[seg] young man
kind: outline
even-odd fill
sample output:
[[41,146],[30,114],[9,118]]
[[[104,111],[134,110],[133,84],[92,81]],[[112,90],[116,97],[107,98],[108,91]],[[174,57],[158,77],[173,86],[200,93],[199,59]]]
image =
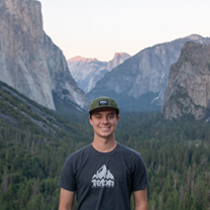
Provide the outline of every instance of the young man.
[[116,128],[119,120],[119,111],[117,103],[114,99],[106,97],[101,97],[92,101],[90,105],[89,115],[89,120],[94,130],[94,140],[91,144],[77,151],[69,156],[66,161],[60,178],[59,185],[61,188],[59,210],[72,210],[75,192],[77,196],[77,210],[131,210],[130,197],[133,192],[135,210],[147,210],[147,188],[149,184],[144,164],[140,155],[140,154],[133,150],[116,142],[114,134]]

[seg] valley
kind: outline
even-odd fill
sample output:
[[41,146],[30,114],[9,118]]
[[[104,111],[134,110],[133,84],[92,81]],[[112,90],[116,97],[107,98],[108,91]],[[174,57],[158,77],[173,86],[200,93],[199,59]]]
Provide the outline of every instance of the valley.
[[[78,57],[67,60],[59,48],[44,31],[41,10],[41,2],[34,0],[1,0],[0,5],[0,100],[0,210],[53,210],[58,209],[59,196],[60,190],[57,184],[59,179],[64,162],[68,155],[92,142],[93,138],[93,131],[88,118],[88,111],[90,102],[93,98],[104,95],[114,97],[119,104],[120,112],[120,118],[115,137],[117,142],[124,144],[139,152],[144,160],[148,174],[150,183],[148,190],[148,210],[209,210],[210,198],[210,106],[210,38],[194,34],[148,47],[131,56],[126,53],[115,53],[113,60],[107,61]],[[76,210],[76,201],[73,209]],[[132,199],[132,210],[134,206]]]

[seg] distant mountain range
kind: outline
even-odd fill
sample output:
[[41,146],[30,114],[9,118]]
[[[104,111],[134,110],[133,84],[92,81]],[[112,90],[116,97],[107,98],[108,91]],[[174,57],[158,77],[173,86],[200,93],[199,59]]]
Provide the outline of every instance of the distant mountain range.
[[142,50],[132,57],[126,53],[116,53],[111,61],[107,62],[98,61],[97,59],[92,59],[77,57],[68,60],[67,62],[62,52],[43,31],[43,27],[41,11],[41,3],[35,0],[13,0],[9,1],[3,0],[0,3],[0,20],[1,24],[0,31],[0,80],[34,101],[52,110],[58,111],[64,115],[77,117],[78,112],[87,112],[90,100],[103,95],[113,97],[117,100],[121,111],[162,111],[166,118],[171,119],[181,116],[186,113],[192,114],[198,119],[206,118],[209,112],[210,104],[209,92],[210,88],[209,79],[210,66],[209,61],[209,50],[210,38],[205,38],[199,35],[195,34],[169,42],[162,43]]
[[183,38],[177,39],[173,41],[155,45],[155,46],[146,48],[130,58],[125,61],[120,65],[116,67],[110,72],[106,73],[102,79],[97,82],[95,86],[91,91],[87,93],[88,96],[91,100],[95,98],[103,95],[113,97],[117,100],[122,111],[128,111],[146,111],[161,110],[163,105],[164,93],[167,87],[170,69],[171,65],[178,61],[181,51],[181,50],[186,42],[191,41],[203,44],[210,44],[210,38],[205,38],[199,35],[194,34]]
[[125,53],[115,53],[114,57],[111,61],[107,62],[98,61],[97,59],[93,59],[85,58],[79,56],[69,59],[67,62],[72,75],[75,80],[80,88],[86,93],[90,91],[94,88],[96,83],[101,79],[102,79],[105,74],[110,71],[115,67],[122,63],[127,59],[131,57],[129,54]]

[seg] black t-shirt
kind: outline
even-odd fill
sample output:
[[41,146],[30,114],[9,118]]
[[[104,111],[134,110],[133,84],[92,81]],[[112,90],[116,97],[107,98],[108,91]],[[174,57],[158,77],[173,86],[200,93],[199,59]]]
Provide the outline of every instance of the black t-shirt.
[[77,195],[77,210],[131,210],[130,201],[131,192],[148,188],[149,184],[144,164],[139,153],[125,146],[118,143],[116,147],[113,151],[106,153],[102,153],[94,149],[91,144],[69,155],[64,165],[59,182],[59,186],[69,191],[76,191]]

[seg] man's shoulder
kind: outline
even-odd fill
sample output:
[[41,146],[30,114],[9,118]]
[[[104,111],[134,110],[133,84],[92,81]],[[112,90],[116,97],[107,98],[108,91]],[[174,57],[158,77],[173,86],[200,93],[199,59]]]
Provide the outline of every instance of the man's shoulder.
[[81,148],[74,152],[69,155],[67,159],[76,159],[80,157],[82,157],[86,154],[89,153],[91,146],[91,144],[87,145],[85,147]]
[[119,148],[122,152],[122,153],[125,158],[130,160],[133,159],[133,160],[142,159],[141,156],[141,154],[137,151],[125,145],[118,143],[119,147]]
[[143,160],[140,154],[140,153],[133,149],[125,145],[119,144],[119,148],[122,154],[123,159],[125,164],[129,171],[134,171],[134,170],[138,165],[138,167],[142,167],[144,164]]

